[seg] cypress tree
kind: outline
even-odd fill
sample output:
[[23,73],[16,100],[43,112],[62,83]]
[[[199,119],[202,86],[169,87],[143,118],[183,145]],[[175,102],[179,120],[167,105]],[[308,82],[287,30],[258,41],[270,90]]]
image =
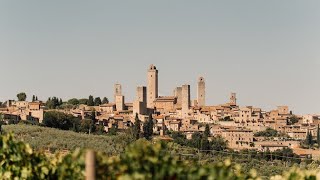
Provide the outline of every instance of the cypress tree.
[[320,149],[320,127],[318,124],[317,135],[317,139],[318,149]]
[[140,137],[141,132],[140,125],[140,121],[137,113],[136,112],[135,123],[134,121],[133,131],[133,135],[136,140],[138,140]]
[[148,121],[145,122],[143,128],[144,132],[142,133],[144,133],[144,137],[148,140],[150,140],[152,138],[153,132],[153,123],[154,125],[153,121],[152,114],[149,114],[149,116]]

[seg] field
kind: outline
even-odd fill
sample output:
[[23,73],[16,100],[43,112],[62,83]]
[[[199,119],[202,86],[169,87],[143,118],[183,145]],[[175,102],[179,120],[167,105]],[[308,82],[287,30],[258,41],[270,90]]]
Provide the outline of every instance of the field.
[[16,138],[30,144],[33,149],[38,150],[49,150],[50,152],[54,152],[64,150],[69,150],[71,151],[77,148],[86,149],[91,149],[102,152],[112,155],[118,154],[124,151],[124,149],[131,141],[129,136],[122,134],[116,136],[98,135],[92,135],[77,133],[70,131],[65,131],[56,129],[37,126],[20,124],[15,125],[6,125],[2,127],[5,133],[13,132]]

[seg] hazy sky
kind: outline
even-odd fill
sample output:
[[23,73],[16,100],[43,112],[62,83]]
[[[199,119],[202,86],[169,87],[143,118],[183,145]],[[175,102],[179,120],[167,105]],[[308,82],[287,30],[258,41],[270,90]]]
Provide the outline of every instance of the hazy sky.
[[127,102],[133,100],[136,86],[146,84],[146,72],[149,64],[155,64],[159,70],[159,95],[172,95],[173,88],[187,83],[191,85],[192,98],[196,98],[196,82],[200,75],[205,76],[207,87],[207,104],[220,104],[228,101],[230,92],[236,92],[240,106],[251,105],[261,107],[269,110],[279,105],[288,105],[297,113],[320,113],[320,0],[267,0],[202,1],[174,0],[99,1],[63,0],[46,1],[40,0],[0,0],[0,62],[1,72],[0,101],[16,98],[17,92],[24,91],[30,97],[34,94],[45,101],[49,96],[57,96],[65,99],[75,97],[86,97],[90,95],[113,98],[113,84],[117,82],[122,83]]

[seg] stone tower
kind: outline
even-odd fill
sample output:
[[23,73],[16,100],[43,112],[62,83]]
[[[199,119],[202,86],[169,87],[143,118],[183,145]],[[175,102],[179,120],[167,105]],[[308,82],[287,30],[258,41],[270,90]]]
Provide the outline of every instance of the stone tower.
[[231,93],[230,100],[230,105],[235,106],[237,105],[236,100],[237,102],[236,93]]
[[134,114],[138,113],[139,114],[143,114],[143,115],[147,113],[146,110],[147,94],[147,88],[144,86],[141,86],[137,87],[136,95],[136,99],[133,104],[133,110]]
[[182,118],[184,118],[188,116],[188,114],[190,106],[190,85],[183,85],[182,88]]
[[203,77],[200,77],[198,81],[198,84],[197,97],[198,106],[203,107],[201,106],[205,106],[205,81]]
[[114,87],[114,102],[116,102],[116,96],[121,96],[122,94],[122,88],[121,84],[115,84]]
[[177,99],[176,108],[181,108],[182,102],[182,87],[176,87],[174,91],[174,95]]
[[152,109],[154,109],[154,101],[158,96],[158,71],[154,65],[153,64],[149,67],[147,75],[147,108]]

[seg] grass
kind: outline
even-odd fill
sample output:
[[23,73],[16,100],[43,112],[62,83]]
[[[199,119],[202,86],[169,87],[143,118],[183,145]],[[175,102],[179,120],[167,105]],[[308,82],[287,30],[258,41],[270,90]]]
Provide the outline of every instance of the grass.
[[13,132],[18,139],[30,144],[35,150],[49,150],[53,152],[64,150],[72,151],[78,148],[92,149],[96,151],[104,152],[110,155],[115,155],[123,152],[125,148],[131,141],[129,136],[124,134],[120,134],[116,136],[98,135],[91,135],[78,133],[70,131],[65,131],[52,128],[40,127],[41,126],[31,125],[18,124],[16,125],[4,125],[3,129],[5,133]]

